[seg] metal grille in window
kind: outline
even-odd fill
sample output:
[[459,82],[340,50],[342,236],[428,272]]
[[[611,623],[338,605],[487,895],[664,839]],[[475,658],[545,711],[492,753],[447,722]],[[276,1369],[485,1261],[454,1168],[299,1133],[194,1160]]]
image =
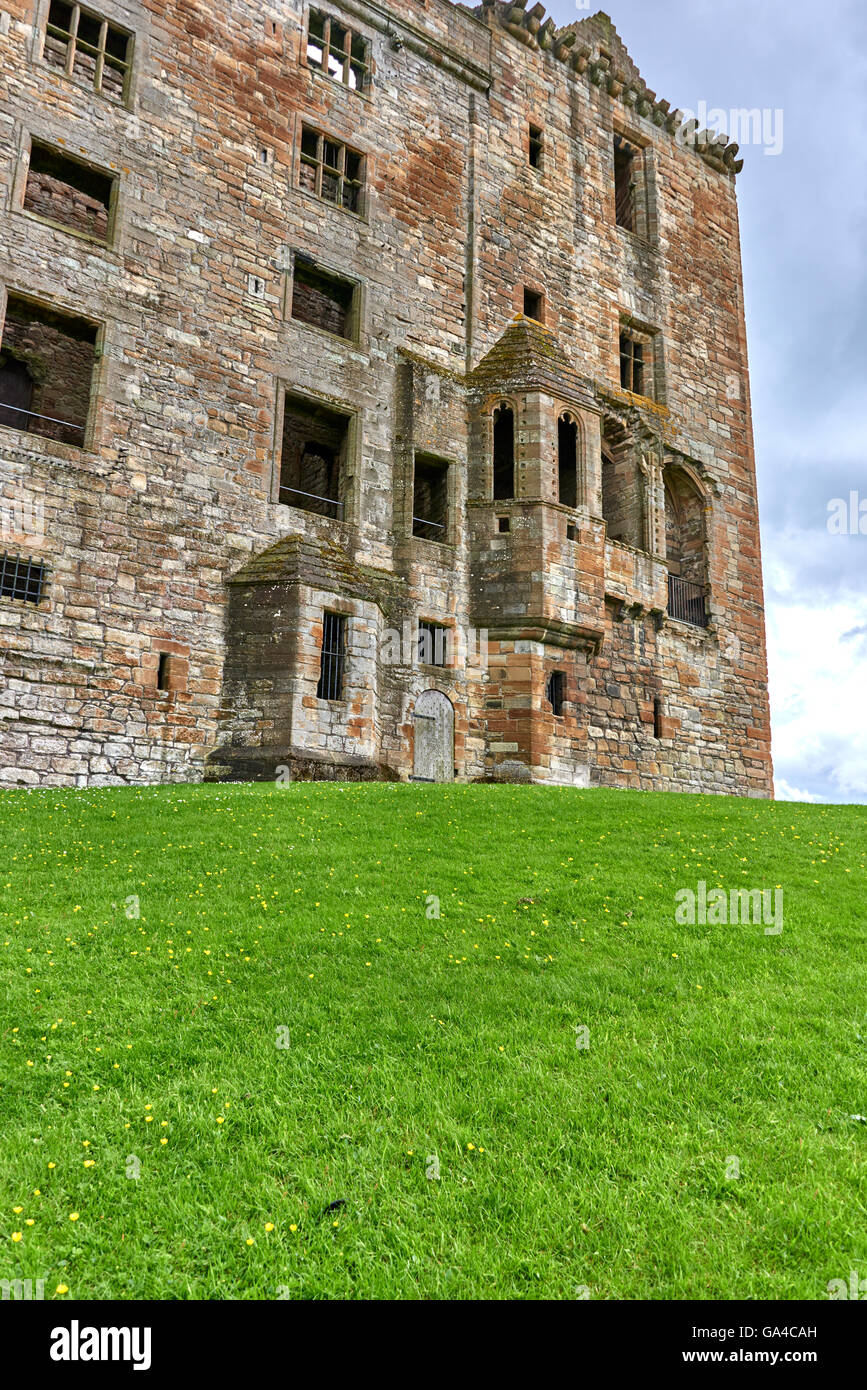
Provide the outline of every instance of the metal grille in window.
[[302,138],[299,183],[302,188],[353,213],[361,213],[363,181],[363,157],[339,142],[329,139],[305,124],[302,128]]
[[44,564],[28,557],[14,556],[3,553],[0,557],[0,597],[21,600],[35,604],[41,602],[46,578],[46,568]]
[[319,11],[311,9],[308,34],[307,55],[308,63],[353,90],[361,91],[366,84],[368,68],[368,44],[363,38],[352,32],[349,28]]
[[420,620],[418,627],[418,659],[420,663],[443,667],[447,666],[450,661],[450,628]]
[[332,701],[342,700],[343,696],[345,661],[345,630],[346,618],[342,615],[325,611],[323,618],[323,634],[320,661],[320,674],[317,689],[317,698]]
[[651,396],[649,365],[645,344],[625,333],[620,334],[620,377],[622,389],[639,395]]
[[109,99],[122,102],[126,96],[130,59],[131,36],[97,15],[74,3],[66,3],[62,0],[52,0],[46,30],[44,57],[46,62],[65,71],[67,75],[85,80],[95,91]]

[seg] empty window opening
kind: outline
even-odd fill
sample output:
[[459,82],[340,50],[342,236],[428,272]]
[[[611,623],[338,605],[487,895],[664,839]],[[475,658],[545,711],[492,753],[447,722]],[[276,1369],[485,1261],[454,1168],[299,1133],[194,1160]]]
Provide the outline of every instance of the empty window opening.
[[645,489],[637,448],[623,425],[619,421],[608,418],[604,421],[601,456],[602,494],[602,511],[608,541],[619,541],[636,549],[644,549]]
[[159,658],[157,674],[157,690],[166,692],[169,688],[169,684],[171,676],[171,656],[167,653],[160,653]]
[[640,395],[651,396],[651,376],[649,368],[647,345],[628,334],[621,332],[619,340],[620,374],[621,389]]
[[16,556],[3,553],[0,557],[0,597],[18,600],[38,605],[43,596],[46,577],[46,568],[44,564],[29,557]]
[[541,169],[543,156],[543,132],[542,127],[529,123],[529,164],[531,168]]
[[494,411],[493,424],[493,490],[494,500],[507,500],[515,497],[514,417],[513,410],[504,403]]
[[542,323],[544,315],[544,296],[542,292],[524,286],[523,297],[523,315]]
[[615,202],[616,224],[630,231],[637,231],[636,193],[638,173],[641,163],[641,153],[618,134],[614,135]]
[[304,510],[342,520],[344,512],[344,477],[349,439],[350,417],[306,398],[286,393],[284,407],[279,493],[279,502]]
[[444,667],[450,664],[451,631],[448,627],[425,621],[420,621],[418,627],[418,661],[422,664]]
[[25,210],[39,217],[104,242],[108,240],[114,179],[35,140],[32,145],[23,205]]
[[658,698],[654,698],[654,738],[659,739],[663,738],[662,723],[663,716],[662,711],[662,701]]
[[343,338],[355,338],[355,309],[357,285],[296,256],[293,275],[291,318]]
[[498,526],[498,533],[510,533],[511,529],[511,521],[509,516],[497,518]]
[[569,523],[566,528],[566,537],[568,541],[574,541],[576,538],[576,525]]
[[449,466],[447,462],[422,454],[416,454],[414,464],[412,532],[417,537],[442,542],[448,541],[448,496]]
[[574,508],[578,505],[578,423],[568,414],[563,414],[558,421],[558,501],[563,505]]
[[329,701],[339,701],[343,699],[343,694],[345,667],[345,639],[346,619],[344,615],[326,611],[323,615],[323,627],[320,657],[320,671],[317,689],[317,698]]
[[702,627],[707,625],[706,592],[707,567],[705,499],[687,472],[676,464],[668,464],[664,471],[666,561],[669,574],[668,613],[678,620]]
[[308,30],[307,57],[310,66],[319,70],[353,90],[362,91],[366,85],[369,62],[369,46],[361,36],[352,32],[349,28],[318,10],[311,9]]
[[62,0],[51,0],[43,53],[46,62],[85,82],[98,93],[111,100],[123,102],[127,95],[131,58],[132,36],[93,12],[76,4],[66,3]]
[[553,671],[549,676],[546,691],[546,698],[552,709],[554,716],[562,717],[565,700],[565,673],[561,671]]
[[364,163],[362,155],[339,142],[331,139],[303,124],[299,173],[299,187],[355,214],[362,212],[362,195],[364,176]]
[[50,309],[10,294],[0,349],[0,424],[46,438],[82,447],[85,443],[96,357],[97,326],[85,320]]

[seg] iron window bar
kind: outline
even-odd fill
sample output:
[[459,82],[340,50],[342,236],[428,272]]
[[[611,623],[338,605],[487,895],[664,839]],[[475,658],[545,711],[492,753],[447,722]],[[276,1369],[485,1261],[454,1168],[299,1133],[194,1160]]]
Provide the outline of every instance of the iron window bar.
[[413,534],[419,538],[435,540],[440,539],[436,536],[427,535],[422,529],[415,528],[433,528],[440,531],[446,531],[446,523],[439,523],[422,518],[412,516],[412,523]]
[[[29,422],[33,419],[59,425],[64,428],[74,431],[80,436],[83,444],[85,436],[85,426],[54,417],[50,417],[31,410],[16,406],[0,401],[0,411],[7,410],[26,416],[24,424],[15,427],[20,428],[25,432],[40,434],[40,431],[32,429]],[[53,434],[43,434],[39,437],[54,438]],[[61,440],[60,442],[69,442]]]
[[[451,628],[426,621],[420,621],[418,625],[417,648],[418,661],[422,664],[444,667],[450,664],[451,654]],[[433,718],[433,716],[416,716],[422,718]]]
[[317,699],[329,701],[342,701],[345,660],[345,616],[327,611],[323,615],[323,631],[320,658],[320,673],[317,688]]
[[678,575],[669,572],[668,579],[668,614],[675,619],[699,627],[707,627],[708,621],[706,605],[706,596],[707,590],[705,585],[685,579]]
[[645,384],[645,369],[647,365],[644,352],[644,344],[625,333],[620,334],[620,376],[622,389],[638,395],[646,395]]
[[46,576],[46,566],[42,561],[35,561],[30,557],[15,556],[3,553],[0,557],[0,597],[20,600],[38,605],[42,598]]
[[[283,493],[288,493],[322,502],[336,509],[336,519],[342,519],[344,510],[344,503],[336,499],[314,494],[295,488],[284,485],[280,485],[279,491],[280,495],[280,500],[283,501]],[[300,508],[306,510],[313,510],[309,508]],[[290,502],[286,505],[292,505]]]

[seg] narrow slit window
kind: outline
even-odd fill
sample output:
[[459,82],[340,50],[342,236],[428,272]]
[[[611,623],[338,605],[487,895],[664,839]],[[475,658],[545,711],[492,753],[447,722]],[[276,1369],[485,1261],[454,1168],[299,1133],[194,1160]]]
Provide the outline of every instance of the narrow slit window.
[[529,127],[529,149],[528,158],[530,167],[541,170],[543,157],[543,128],[530,122]]
[[562,717],[565,700],[565,673],[561,671],[554,671],[549,675],[546,692],[546,698],[552,709],[553,714],[558,717]]
[[615,134],[614,139],[615,211],[617,225],[629,231],[636,231],[636,192],[638,169],[640,162],[640,152],[619,135]]
[[3,553],[0,557],[0,597],[22,601],[38,605],[43,597],[46,577],[46,568],[44,564],[31,558]]
[[345,637],[346,619],[344,615],[326,611],[323,616],[323,631],[320,655],[320,671],[317,689],[317,698],[326,701],[339,701],[343,699],[345,668]]
[[85,83],[107,99],[121,102],[126,101],[131,63],[132,35],[97,14],[74,3],[67,3],[63,0],[52,0],[47,23],[43,55],[48,64]]
[[563,505],[573,508],[578,506],[578,430],[577,423],[568,413],[560,416],[558,423],[558,501]]
[[663,727],[662,722],[663,716],[661,699],[655,697],[654,702],[654,738],[658,740],[663,737]]
[[493,480],[494,500],[507,500],[515,498],[514,414],[511,408],[504,404],[494,410],[493,425]]
[[332,140],[309,126],[303,124],[298,186],[356,215],[362,213],[362,198],[364,182],[364,161],[362,155],[339,142]]
[[40,218],[103,242],[109,239],[111,209],[115,179],[38,141],[32,142],[23,206],[25,210]]
[[307,59],[309,65],[351,89],[361,92],[367,84],[369,68],[369,45],[365,39],[345,25],[318,10],[311,9],[308,28]]
[[448,627],[425,621],[420,621],[418,627],[418,663],[443,667],[450,665],[450,631]]
[[169,654],[164,652],[159,654],[159,658],[157,676],[157,688],[160,692],[169,690],[169,684],[171,673],[171,658]]

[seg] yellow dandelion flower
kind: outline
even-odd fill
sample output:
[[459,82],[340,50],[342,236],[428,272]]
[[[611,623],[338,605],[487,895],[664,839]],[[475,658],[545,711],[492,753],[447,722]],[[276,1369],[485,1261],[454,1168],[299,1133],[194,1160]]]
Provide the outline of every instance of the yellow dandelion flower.
[[89,1159],[84,1161],[83,1166],[86,1168],[88,1168],[95,1165],[95,1160]]
[[68,1286],[62,1283],[57,1286],[55,1291],[58,1295],[62,1295],[68,1293]]
[[270,1222],[266,1222],[264,1227],[265,1231],[269,1232],[274,1230],[274,1224]]
[[252,1246],[254,1243],[254,1238],[250,1237],[248,1237],[246,1241],[247,1246]]
[[19,1214],[22,1212],[23,1208],[20,1204],[17,1206],[13,1207],[14,1214]]
[[13,1242],[17,1243],[22,1240],[22,1234],[19,1230],[18,1232],[13,1232],[11,1237]]
[[162,1137],[160,1140],[161,1145],[164,1145],[168,1143],[168,1139],[166,1137]]
[[33,1218],[27,1218],[24,1225],[31,1226],[36,1223]]
[[79,1213],[74,1212],[69,1215],[69,1221],[77,1221],[79,1218]]
[[295,1233],[298,1229],[297,1224],[290,1224],[290,1232]]

